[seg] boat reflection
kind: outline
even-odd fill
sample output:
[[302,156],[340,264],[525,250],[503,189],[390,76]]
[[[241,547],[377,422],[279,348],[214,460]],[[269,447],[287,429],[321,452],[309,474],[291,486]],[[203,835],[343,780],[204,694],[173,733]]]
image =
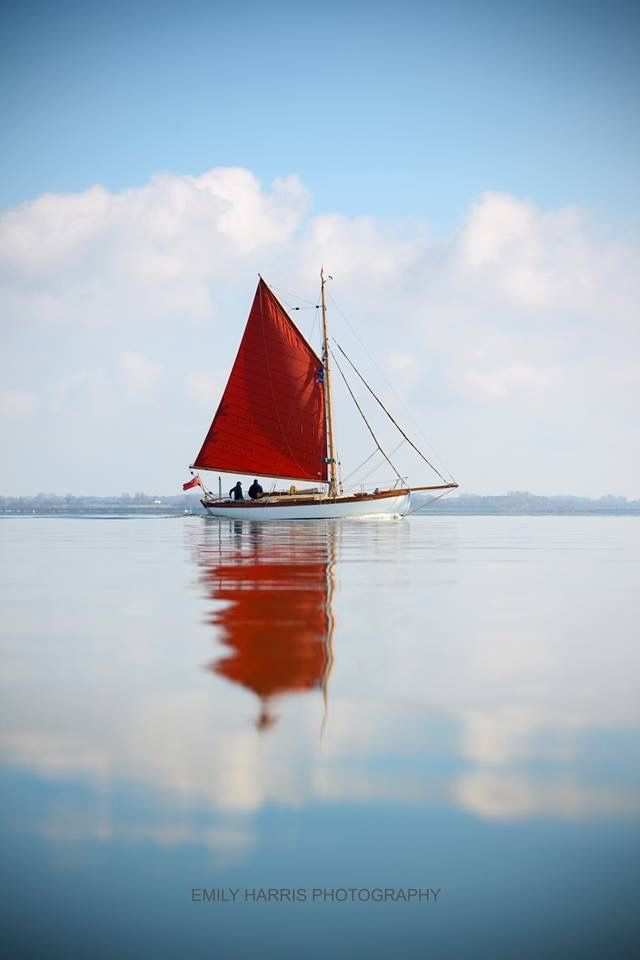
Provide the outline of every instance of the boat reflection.
[[326,703],[328,682],[332,665],[334,568],[336,527],[331,523],[316,525],[312,531],[307,524],[287,523],[265,526],[249,521],[209,521],[206,526],[197,557],[208,596],[219,603],[209,619],[230,651],[209,666],[218,675],[253,692],[261,701],[256,727],[263,731],[275,723],[274,700],[285,695],[321,689]]

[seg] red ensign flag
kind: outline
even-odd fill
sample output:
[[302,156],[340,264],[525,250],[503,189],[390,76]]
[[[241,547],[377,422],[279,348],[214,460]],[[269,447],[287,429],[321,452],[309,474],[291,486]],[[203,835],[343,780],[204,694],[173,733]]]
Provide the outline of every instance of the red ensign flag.
[[188,490],[196,486],[201,485],[201,481],[198,475],[188,481],[183,483],[183,491]]

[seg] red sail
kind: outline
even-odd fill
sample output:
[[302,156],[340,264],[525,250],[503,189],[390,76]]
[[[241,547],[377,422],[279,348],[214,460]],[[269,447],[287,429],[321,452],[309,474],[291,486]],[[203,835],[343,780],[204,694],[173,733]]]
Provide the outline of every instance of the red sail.
[[266,284],[260,279],[243,338],[223,396],[208,433],[193,466],[199,468],[226,472],[327,482],[325,404],[321,361],[304,339]]

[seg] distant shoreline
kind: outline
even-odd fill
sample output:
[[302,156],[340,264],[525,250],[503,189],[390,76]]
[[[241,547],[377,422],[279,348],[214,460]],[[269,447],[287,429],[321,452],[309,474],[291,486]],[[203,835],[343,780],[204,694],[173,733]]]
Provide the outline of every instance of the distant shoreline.
[[[24,503],[8,507],[0,504],[0,519],[13,517],[30,518],[39,517],[46,518],[121,518],[130,517],[146,518],[155,517],[174,518],[184,516],[206,516],[207,512],[199,503],[177,504],[168,503],[128,505],[108,502],[100,504],[28,505]],[[555,504],[533,505],[460,503],[455,501],[448,503],[434,503],[415,510],[413,516],[610,516],[640,516],[640,504],[636,501],[622,505],[574,506]]]
[[[130,518],[147,519],[151,518],[162,519],[170,519],[191,516],[209,516],[205,510],[182,511],[176,510],[146,511],[100,510],[88,511],[61,510],[57,511],[0,511],[0,520],[13,518],[28,519],[64,519],[125,519]],[[449,510],[428,508],[414,511],[410,516],[419,517],[436,516],[459,517],[575,517],[621,517],[640,516],[640,509],[615,510],[570,511],[566,510],[546,511]]]
[[[505,494],[493,495],[462,494],[434,499],[425,494],[415,493],[411,499],[415,515],[480,516],[623,516],[640,515],[640,500],[629,500],[623,497],[608,495],[595,499],[570,495],[541,496],[525,491],[512,491]],[[109,497],[39,494],[34,497],[12,497],[0,496],[0,518],[10,516],[72,517],[91,516],[121,517],[126,516],[157,516],[172,517],[188,515],[207,515],[201,504],[199,492],[190,492],[170,496],[150,495],[140,493]]]

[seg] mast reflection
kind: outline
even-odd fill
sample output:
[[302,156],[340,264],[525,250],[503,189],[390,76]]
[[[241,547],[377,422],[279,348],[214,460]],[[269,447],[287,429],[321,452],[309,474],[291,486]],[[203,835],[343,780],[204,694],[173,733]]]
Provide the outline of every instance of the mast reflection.
[[210,621],[222,634],[221,639],[230,651],[209,665],[213,672],[252,691],[261,701],[256,727],[264,731],[277,721],[272,702],[283,695],[321,689],[326,703],[328,681],[332,666],[334,568],[336,528],[332,523],[316,525],[288,523],[267,526],[247,521],[216,521],[207,524],[202,549],[198,550],[198,562],[203,569],[202,579],[211,600],[226,602],[210,616]]

